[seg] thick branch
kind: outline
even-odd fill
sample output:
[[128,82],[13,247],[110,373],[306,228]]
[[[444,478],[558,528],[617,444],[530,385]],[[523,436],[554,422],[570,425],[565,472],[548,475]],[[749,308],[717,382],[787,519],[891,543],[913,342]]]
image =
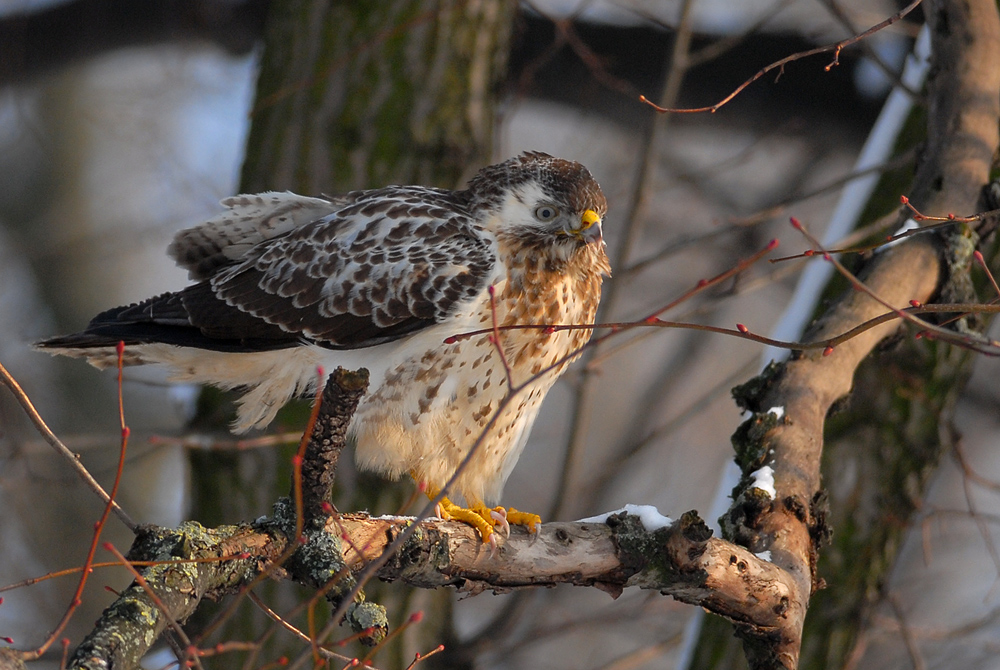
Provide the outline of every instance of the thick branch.
[[[820,476],[824,421],[832,405],[850,391],[856,368],[878,342],[899,327],[894,323],[873,328],[844,344],[827,356],[812,351],[766,373],[755,384],[742,388],[741,403],[757,413],[741,430],[738,452],[746,474],[768,463],[773,469],[777,497],[773,504],[762,504],[758,497],[748,495],[749,477],[745,477],[735,502],[726,519],[728,536],[758,551],[770,550],[774,561],[793,577],[802,606],[790,611],[782,641],[775,646],[773,637],[761,639],[756,631],[745,630],[747,655],[752,667],[797,667],[806,599],[821,582],[815,572],[818,545],[826,534]],[[969,213],[977,210],[980,191],[987,182],[993,154],[998,144],[997,121],[1000,114],[1000,30],[996,6],[991,0],[976,0],[966,3],[941,1],[930,7],[936,73],[929,87],[930,108],[927,146],[921,158],[910,199],[928,214]],[[928,302],[965,267],[945,266],[946,252],[937,238],[922,234],[872,258],[862,278],[868,287],[893,307],[905,307],[910,300]],[[851,290],[829,309],[805,337],[816,341],[850,329],[884,312],[884,307],[865,292]],[[774,406],[784,409],[780,419],[767,411]]]
[[[472,593],[561,584],[598,587],[616,597],[627,587],[653,588],[684,602],[700,605],[737,622],[779,635],[792,607],[795,585],[781,569],[738,546],[716,538],[696,514],[690,511],[672,525],[647,532],[638,517],[618,512],[605,522],[545,523],[536,535],[516,528],[494,557],[473,528],[460,522],[426,519],[391,561],[379,570],[378,577],[427,589],[450,586]],[[129,560],[161,562],[144,571],[145,587],[134,583],[102,616],[93,632],[75,652],[70,668],[133,667],[160,633],[172,622],[183,622],[206,596],[214,599],[237,592],[261,573],[295,578],[294,572],[327,573],[329,582],[312,584],[328,590],[349,582],[350,576],[330,570],[330,566],[347,564],[355,574],[414,522],[412,517],[373,517],[353,513],[327,521],[326,538],[347,537],[345,556],[331,554],[335,546],[314,534],[290,557],[285,557],[289,539],[277,530],[282,520],[208,530],[191,523],[176,529],[144,528],[130,552]]]
[[[774,472],[776,499],[763,506],[754,496],[740,495],[727,515],[727,528],[733,539],[758,552],[769,550],[775,563],[788,571],[795,584],[795,598],[799,606],[790,611],[781,644],[768,649],[753,667],[796,667],[807,600],[819,583],[815,571],[819,540],[826,535],[822,508],[818,508],[824,423],[831,406],[850,391],[855,370],[876,344],[899,327],[897,323],[888,323],[869,330],[839,346],[829,355],[811,351],[777,369],[773,376],[765,380],[758,394],[743,399],[756,414],[748,421],[761,427],[761,435],[740,446],[747,473],[769,463]],[[866,284],[892,306],[904,308],[912,298],[926,303],[936,291],[940,275],[940,254],[932,239],[918,237],[877,257],[863,277]],[[884,313],[885,308],[866,293],[852,291],[828,312],[805,339],[822,339],[844,331]],[[770,408],[783,408],[783,418],[769,422]]]
[[[495,558],[470,525],[431,519],[421,522],[421,531],[411,538],[393,560],[377,572],[380,578],[426,588],[450,585],[475,594],[487,590],[502,592],[518,588],[564,584],[598,587],[617,597],[626,586],[657,590],[681,601],[702,606],[722,616],[767,630],[779,630],[791,604],[789,596],[795,587],[782,570],[734,544],[715,538],[694,511],[688,513],[673,525],[652,531],[645,530],[638,517],[620,513],[610,516],[606,523],[562,522],[543,524],[536,535],[517,528],[502,542]],[[386,546],[413,521],[399,517],[371,518],[364,515],[347,515],[331,523],[351,536],[354,550],[348,552],[348,562],[357,568],[380,556]]]
[[315,422],[301,463],[303,514],[308,520],[323,514],[322,503],[329,501],[340,454],[346,444],[349,422],[368,387],[368,370],[362,369],[354,372],[338,367],[329,377],[323,392]]
[[[184,622],[197,608],[205,596],[216,598],[239,587],[254,577],[260,567],[280,554],[284,546],[273,537],[237,526],[208,530],[195,523],[187,523],[175,530],[146,527],[139,531],[127,558],[133,561],[154,561],[158,564],[143,570],[144,585],[135,582],[119,596],[113,604],[103,612],[94,629],[74,652],[68,667],[72,669],[103,670],[107,668],[133,668],[170,623]],[[180,562],[190,558],[193,562]]]

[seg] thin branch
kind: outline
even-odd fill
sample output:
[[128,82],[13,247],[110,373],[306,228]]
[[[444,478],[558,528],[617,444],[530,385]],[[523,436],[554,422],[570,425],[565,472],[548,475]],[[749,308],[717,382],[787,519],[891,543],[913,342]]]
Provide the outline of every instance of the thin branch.
[[708,112],[713,113],[732,100],[751,84],[775,69],[779,69],[779,77],[788,63],[819,54],[833,52],[835,58],[824,68],[827,72],[839,63],[839,55],[843,48],[851,45],[900,20],[918,6],[923,0],[914,0],[908,6],[881,22],[861,33],[836,43],[796,53],[774,62],[759,71],[718,102],[712,105],[698,108],[672,108],[655,104],[644,96],[640,96],[640,101],[652,107],[659,113],[699,113]]
[[887,599],[893,611],[899,625],[899,628],[912,663],[914,670],[926,670],[926,665],[914,638],[898,600],[894,595],[889,595]]
[[[586,352],[583,363],[583,380],[572,402],[569,434],[553,502],[548,517],[558,518],[569,503],[569,497],[586,433],[590,413],[588,409],[594,400],[596,390],[589,361],[597,352],[596,346]],[[629,209],[624,219],[623,233],[611,267],[625,268],[641,230],[639,214],[643,205],[656,154],[654,150],[659,136],[666,126],[667,116],[649,121],[644,130],[637,170],[629,198]],[[668,106],[676,98],[687,69],[686,62],[692,36],[691,14],[692,0],[684,0],[680,9],[680,16],[669,59],[669,67],[660,102]],[[617,301],[622,282],[613,280],[605,290],[598,315],[612,314],[617,305]]]
[[[915,102],[921,98],[919,92],[913,90],[902,81],[899,71],[895,71],[867,41],[862,41],[860,45],[865,54],[895,87],[904,92]],[[821,4],[825,6],[830,14],[850,33],[857,33],[857,28],[851,21],[844,9],[838,4],[837,0],[821,0]]]
[[34,660],[41,657],[56,640],[69,623],[76,610],[82,603],[82,597],[88,579],[92,572],[92,567],[98,544],[112,508],[122,479],[130,431],[125,423],[124,406],[122,394],[122,372],[123,368],[124,342],[119,342],[117,346],[117,388],[121,434],[120,443],[120,450],[116,473],[111,493],[100,518],[94,526],[93,535],[76,590],[66,611],[57,625],[41,645],[35,650],[24,654],[25,660]]
[[[311,638],[294,626],[272,609],[252,591],[248,591],[247,594],[249,599],[267,616],[279,626],[287,631],[305,643],[312,645],[313,641]],[[347,662],[351,662],[353,659],[329,650],[322,646],[318,646],[319,653],[325,658]]]
[[137,525],[98,483],[93,477],[75,454],[59,440],[46,424],[34,407],[27,395],[0,362],[0,382],[9,389],[39,433],[56,452],[64,458],[87,486],[98,495],[104,503],[114,503],[112,508],[116,515],[130,530],[135,531]]

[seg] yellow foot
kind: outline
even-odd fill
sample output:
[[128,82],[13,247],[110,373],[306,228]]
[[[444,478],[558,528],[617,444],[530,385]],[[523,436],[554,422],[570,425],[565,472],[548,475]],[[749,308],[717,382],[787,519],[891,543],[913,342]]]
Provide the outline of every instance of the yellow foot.
[[[537,528],[541,523],[540,515],[521,512],[513,508],[508,509],[501,506],[489,508],[480,502],[472,505],[467,509],[452,502],[447,498],[443,498],[438,506],[437,515],[443,519],[451,519],[464,522],[472,526],[478,530],[484,542],[496,547],[496,540],[493,536],[495,528],[499,528],[505,537],[509,537],[509,524],[526,526],[532,532],[536,532]],[[441,491],[434,487],[428,486],[425,494],[433,500]]]
[[538,527],[541,523],[541,517],[537,514],[522,512],[512,507],[507,510],[507,522],[511,524],[519,525],[528,527],[530,532],[536,532]]

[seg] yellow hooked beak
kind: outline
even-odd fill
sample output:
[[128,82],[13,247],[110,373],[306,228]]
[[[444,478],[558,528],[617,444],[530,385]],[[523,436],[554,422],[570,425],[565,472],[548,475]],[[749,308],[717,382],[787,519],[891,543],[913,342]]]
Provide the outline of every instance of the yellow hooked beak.
[[593,210],[587,209],[581,214],[581,227],[573,234],[588,242],[601,239],[602,234],[600,225],[601,221],[601,217]]

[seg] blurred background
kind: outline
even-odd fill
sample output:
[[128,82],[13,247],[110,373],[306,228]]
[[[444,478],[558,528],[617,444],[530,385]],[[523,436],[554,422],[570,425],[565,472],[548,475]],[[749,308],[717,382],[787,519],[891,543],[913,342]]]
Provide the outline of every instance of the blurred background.
[[[760,79],[715,113],[657,115],[638,95],[675,107],[711,106],[771,61],[858,33],[902,9],[896,2],[848,0],[545,1],[497,4],[496,77],[489,84],[491,130],[466,161],[452,167],[454,187],[482,166],[531,149],[584,162],[602,185],[611,206],[604,226],[615,277],[605,288],[601,321],[641,319],[705,278],[723,272],[778,237],[780,256],[808,248],[786,223],[791,214],[821,234],[840,205],[859,156],[918,36],[921,9],[846,51],[828,72],[831,54],[802,59]],[[255,99],[267,27],[277,4],[258,0],[36,1],[0,0],[0,362],[18,379],[46,421],[104,484],[111,481],[119,452],[115,375],[31,351],[31,341],[80,329],[99,311],[185,286],[186,276],[164,254],[173,233],[219,212],[218,201],[245,186],[335,193],[399,174],[373,168],[344,175],[337,163],[303,177],[290,168],[270,179],[243,162],[252,124],[272,123]],[[728,393],[776,354],[744,341],[693,330],[636,330],[590,350],[552,390],[506,491],[503,504],[538,512],[547,520],[573,520],[634,503],[651,504],[670,517],[695,508],[712,524],[727,505],[730,436],[742,419]],[[912,520],[898,519],[899,543],[877,586],[862,594],[850,632],[815,655],[820,667],[1000,667],[997,640],[1000,560],[991,534],[1000,513],[996,361],[982,359],[954,413],[961,449],[944,458]],[[377,668],[405,667],[414,654],[444,643],[449,649],[426,665],[485,668],[684,668],[709,644],[699,611],[656,594],[628,591],[615,601],[599,590],[563,588],[473,597],[412,591],[399,584],[378,589],[399,621],[418,608],[436,613],[371,660]],[[287,488],[287,451],[270,444],[234,450],[226,430],[229,396],[169,383],[161,370],[128,369],[123,391],[131,441],[120,504],[140,522],[173,525],[191,517],[210,525],[256,518]],[[101,506],[39,437],[8,393],[0,393],[0,586],[81,564]],[[805,263],[795,260],[756,266],[709,294],[682,304],[665,318],[769,332],[783,319]],[[2,593],[0,632],[23,649],[39,644],[66,608],[77,580],[71,575]],[[900,131],[873,162],[886,172],[876,196],[853,203],[865,225],[893,208],[905,187],[921,112],[903,110]],[[386,484],[359,474],[342,458],[338,508],[396,513],[414,491],[411,483]],[[77,644],[116,590],[131,581],[126,572],[98,570],[66,635]],[[829,464],[825,477],[835,504],[858,497],[861,478],[848,463]],[[484,13],[492,3],[425,2],[416,17]],[[256,639],[266,622],[249,614],[244,629],[227,628],[222,639]],[[271,434],[302,430],[300,406],[284,413]],[[290,610],[302,592],[273,588],[271,607]],[[298,646],[288,637],[260,655],[255,668]],[[124,551],[132,536],[112,519],[105,536]],[[398,180],[443,181],[445,177],[418,169]],[[148,668],[165,667],[168,656],[149,660]],[[815,305],[798,306],[796,314],[805,320]],[[833,589],[848,587],[821,569]],[[336,61],[321,72],[341,77]]]

